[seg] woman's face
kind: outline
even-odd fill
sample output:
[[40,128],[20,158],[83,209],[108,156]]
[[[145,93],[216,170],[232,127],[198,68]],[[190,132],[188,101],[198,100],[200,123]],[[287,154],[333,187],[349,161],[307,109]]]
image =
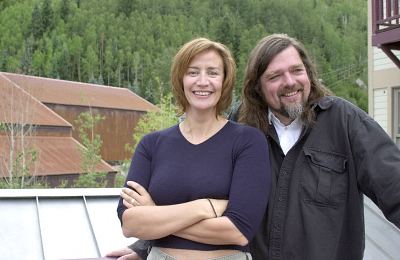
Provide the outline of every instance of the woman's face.
[[191,61],[183,78],[184,93],[189,105],[186,112],[193,110],[200,111],[215,111],[218,102],[221,96],[221,94],[224,76],[224,72],[223,61],[220,55],[214,50],[207,50],[196,55]]

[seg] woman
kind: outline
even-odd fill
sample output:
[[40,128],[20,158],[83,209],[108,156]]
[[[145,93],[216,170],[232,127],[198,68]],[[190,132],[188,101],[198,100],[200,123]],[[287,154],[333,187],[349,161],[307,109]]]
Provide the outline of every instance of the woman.
[[248,245],[258,228],[265,210],[269,192],[270,180],[268,147],[265,137],[258,129],[230,122],[222,114],[231,104],[236,69],[234,61],[228,49],[222,44],[203,38],[199,38],[185,44],[175,56],[171,70],[172,90],[182,113],[185,113],[185,119],[179,124],[167,129],[146,135],[139,143],[132,159],[126,186],[123,190],[118,208],[118,213],[125,236],[151,240],[152,248],[147,259],[251,259]]

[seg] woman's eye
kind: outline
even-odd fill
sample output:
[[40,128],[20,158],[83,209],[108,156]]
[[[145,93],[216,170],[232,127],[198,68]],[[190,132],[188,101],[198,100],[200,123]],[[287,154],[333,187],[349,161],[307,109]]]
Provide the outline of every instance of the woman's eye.
[[190,76],[194,76],[198,75],[198,72],[196,71],[189,71],[186,73]]
[[216,71],[210,71],[209,74],[211,76],[217,76],[220,74]]

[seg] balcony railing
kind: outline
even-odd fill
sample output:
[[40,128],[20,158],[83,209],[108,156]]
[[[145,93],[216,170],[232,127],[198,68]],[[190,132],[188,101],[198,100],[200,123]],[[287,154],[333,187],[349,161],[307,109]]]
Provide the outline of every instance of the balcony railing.
[[[373,8],[372,6],[373,17],[372,15],[373,23],[373,32],[374,34],[388,30],[394,29],[400,27],[399,3],[399,0],[373,0],[372,2]],[[400,39],[400,34],[399,37]]]
[[400,14],[399,0],[372,0],[372,45],[381,48],[384,53],[400,68],[400,61],[397,55],[392,51],[396,50],[400,50]]

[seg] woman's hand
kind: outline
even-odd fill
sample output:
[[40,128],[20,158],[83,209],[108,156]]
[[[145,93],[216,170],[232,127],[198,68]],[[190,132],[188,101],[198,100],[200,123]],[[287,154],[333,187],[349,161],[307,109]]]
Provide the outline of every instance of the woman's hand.
[[155,204],[149,193],[139,184],[133,181],[128,181],[127,184],[130,188],[124,188],[121,190],[121,194],[120,194],[123,199],[123,204],[128,208],[134,207],[137,206],[155,206]]
[[126,247],[124,248],[118,249],[110,252],[106,254],[106,257],[110,257],[117,258],[117,260],[142,260],[138,254],[128,247]]

